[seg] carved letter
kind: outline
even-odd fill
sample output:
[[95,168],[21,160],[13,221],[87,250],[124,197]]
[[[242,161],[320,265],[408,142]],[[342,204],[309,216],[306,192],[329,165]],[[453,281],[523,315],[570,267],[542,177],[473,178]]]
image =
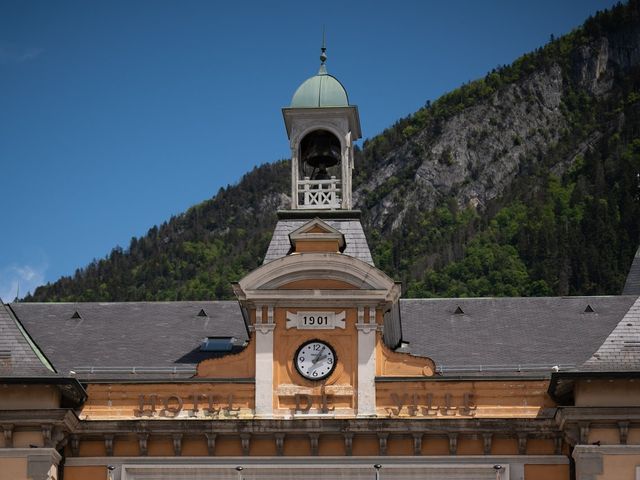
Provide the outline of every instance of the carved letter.
[[[181,397],[177,395],[170,395],[164,399],[164,407],[161,412],[161,416],[176,417],[183,408],[183,401]],[[173,399],[177,404],[177,406],[169,406]]]
[[229,394],[227,397],[227,405],[224,409],[225,415],[236,418],[240,415],[238,413],[240,409],[240,407],[234,408],[233,405],[234,399],[233,394]]
[[475,416],[477,408],[474,397],[473,393],[465,393],[463,396],[463,406],[460,410],[460,414],[463,415]]
[[397,409],[392,407],[393,408],[388,409],[392,417],[393,416],[399,416],[408,398],[408,394],[403,394],[401,399],[396,393],[392,393],[391,398],[394,403],[397,407]]
[[199,402],[201,398],[206,398],[204,395],[196,393],[193,394],[188,397],[192,399],[193,406],[192,410],[189,411],[189,416],[194,417],[195,415],[196,417],[199,410]]
[[447,416],[455,415],[456,413],[457,407],[453,406],[453,398],[451,394],[447,393],[444,396],[444,404],[442,408],[441,408],[443,416],[444,415],[449,415]]
[[408,413],[411,416],[416,416],[419,410],[418,403],[419,403],[418,396],[416,393],[412,394],[412,403],[407,407]]
[[215,395],[209,394],[207,396],[208,403],[208,407],[205,410],[205,416],[210,416],[215,417],[219,416],[220,410],[221,412],[221,407],[215,408],[214,405]]
[[327,413],[335,410],[335,406],[329,407],[329,399],[333,397],[333,395],[328,395],[323,393],[321,397],[321,412],[323,413]]
[[[310,396],[306,394],[295,394],[295,411],[298,412],[306,413],[310,410],[312,405],[312,401]],[[302,401],[304,401],[304,406],[302,406]]]
[[430,394],[426,394],[426,406],[422,408],[422,414],[425,416],[436,416],[438,413],[438,408],[437,406],[433,407],[433,394],[429,393]]
[[156,411],[157,395],[153,394],[149,396],[149,403],[150,407],[149,409],[145,408],[146,400],[146,395],[139,395],[139,406],[138,410],[134,411],[134,416],[145,416],[152,417],[155,415]]

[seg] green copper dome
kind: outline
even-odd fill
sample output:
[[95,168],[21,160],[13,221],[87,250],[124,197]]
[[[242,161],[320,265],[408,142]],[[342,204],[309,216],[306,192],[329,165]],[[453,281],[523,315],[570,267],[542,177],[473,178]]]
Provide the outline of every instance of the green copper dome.
[[318,74],[308,79],[300,85],[293,96],[291,103],[291,108],[307,108],[330,107],[344,107],[349,106],[347,92],[341,83],[334,77],[328,74],[324,65],[321,65],[320,70]]

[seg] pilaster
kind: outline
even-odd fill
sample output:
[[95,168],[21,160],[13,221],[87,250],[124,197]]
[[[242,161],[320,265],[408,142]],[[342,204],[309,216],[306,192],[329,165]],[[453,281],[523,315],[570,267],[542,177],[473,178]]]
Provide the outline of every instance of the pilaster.
[[266,307],[267,311],[266,318],[263,318],[263,306],[257,306],[256,311],[255,336],[256,346],[256,373],[255,406],[255,414],[257,418],[269,418],[273,416],[273,393],[274,389],[273,382],[273,334],[275,327],[273,320],[273,306]]
[[358,307],[358,323],[355,325],[358,332],[358,367],[357,390],[357,413],[358,417],[376,416],[375,380],[376,358],[376,339],[377,325],[375,319],[375,308],[368,306],[368,321],[365,323],[364,315],[365,307]]

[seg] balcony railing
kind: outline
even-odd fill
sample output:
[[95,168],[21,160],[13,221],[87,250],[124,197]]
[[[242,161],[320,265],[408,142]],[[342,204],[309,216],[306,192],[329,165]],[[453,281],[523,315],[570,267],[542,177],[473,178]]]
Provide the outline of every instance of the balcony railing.
[[312,180],[307,177],[298,181],[298,194],[302,194],[302,201],[297,208],[304,209],[338,209],[341,207],[340,190],[340,180],[333,176],[329,179],[323,180]]

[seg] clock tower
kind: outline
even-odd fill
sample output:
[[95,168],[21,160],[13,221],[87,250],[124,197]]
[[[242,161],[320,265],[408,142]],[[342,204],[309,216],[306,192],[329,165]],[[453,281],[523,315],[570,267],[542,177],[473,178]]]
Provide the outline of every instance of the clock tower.
[[[282,109],[291,148],[291,203],[289,209],[277,212],[279,219],[262,266],[247,275],[235,285],[235,292],[242,306],[255,348],[255,418],[375,417],[377,413],[375,377],[383,376],[402,354],[391,351],[400,344],[401,334],[399,312],[400,286],[374,265],[360,221],[360,212],[353,209],[351,180],[354,163],[353,142],[362,136],[357,107],[349,104],[347,92],[342,84],[327,72],[325,48],[323,46],[319,73],[302,83],[293,96],[290,106]],[[432,361],[422,358],[417,367],[421,375],[432,374]]]

